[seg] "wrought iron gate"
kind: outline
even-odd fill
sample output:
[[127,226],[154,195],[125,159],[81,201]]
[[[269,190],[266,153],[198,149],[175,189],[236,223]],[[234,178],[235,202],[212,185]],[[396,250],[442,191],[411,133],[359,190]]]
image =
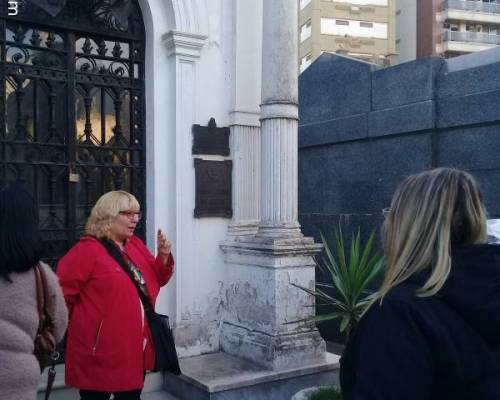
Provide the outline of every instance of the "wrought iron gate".
[[[145,205],[144,28],[139,7],[135,0],[18,0],[18,16],[7,16],[7,1],[0,8],[0,181],[21,181],[33,195],[39,204],[40,224],[47,251],[47,261],[53,264],[79,238],[91,208],[99,196],[108,190],[123,189],[135,194],[144,209]],[[143,237],[146,228],[140,225],[137,232]]]

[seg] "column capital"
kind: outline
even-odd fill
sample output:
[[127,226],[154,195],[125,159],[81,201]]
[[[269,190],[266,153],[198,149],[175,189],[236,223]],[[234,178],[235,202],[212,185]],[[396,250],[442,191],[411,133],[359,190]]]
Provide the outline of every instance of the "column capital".
[[293,102],[276,101],[272,101],[261,104],[261,113],[260,120],[270,119],[275,118],[285,118],[289,119],[298,120],[298,104]]
[[177,55],[192,58],[199,58],[201,51],[207,40],[207,36],[193,33],[172,30],[161,36],[168,50],[168,56]]
[[253,111],[237,110],[236,109],[229,112],[230,119],[229,124],[231,126],[243,126],[260,127],[260,122],[259,120],[260,116],[260,112],[257,110]]

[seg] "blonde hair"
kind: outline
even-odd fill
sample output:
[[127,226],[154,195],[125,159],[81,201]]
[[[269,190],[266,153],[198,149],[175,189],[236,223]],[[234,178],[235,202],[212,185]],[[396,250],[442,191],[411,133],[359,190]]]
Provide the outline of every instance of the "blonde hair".
[[438,168],[410,176],[402,182],[393,197],[389,214],[383,226],[384,249],[386,266],[384,280],[378,292],[378,296],[381,300],[389,290],[415,274],[426,269],[430,270],[429,276],[425,284],[416,292],[420,296],[432,296],[441,289],[449,275],[451,266],[451,243],[462,244],[482,243],[486,241],[486,212],[476,180],[466,172],[450,168]]
[[128,210],[139,211],[140,207],[136,198],[131,194],[125,191],[111,191],[106,193],[99,198],[92,210],[85,227],[85,234],[94,236],[100,239],[105,238],[109,238],[109,233],[114,220],[120,211],[126,211]]

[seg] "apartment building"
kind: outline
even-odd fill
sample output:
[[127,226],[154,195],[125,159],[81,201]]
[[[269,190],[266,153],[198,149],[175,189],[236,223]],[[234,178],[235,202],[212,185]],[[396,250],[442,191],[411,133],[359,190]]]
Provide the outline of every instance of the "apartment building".
[[485,50],[500,44],[500,0],[398,0],[396,14],[397,37],[396,42],[397,62],[409,61],[416,58],[438,55],[447,58],[478,51]]
[[299,0],[299,62],[301,72],[323,52],[339,53],[383,65],[391,65],[392,57],[395,53],[395,0]]

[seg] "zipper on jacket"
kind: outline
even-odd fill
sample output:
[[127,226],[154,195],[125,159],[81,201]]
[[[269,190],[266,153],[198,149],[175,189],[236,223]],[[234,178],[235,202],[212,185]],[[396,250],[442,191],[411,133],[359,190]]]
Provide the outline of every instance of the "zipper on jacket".
[[97,345],[99,340],[102,326],[103,322],[103,320],[101,320],[95,339],[94,344],[92,351],[92,355],[94,356],[96,352]]

